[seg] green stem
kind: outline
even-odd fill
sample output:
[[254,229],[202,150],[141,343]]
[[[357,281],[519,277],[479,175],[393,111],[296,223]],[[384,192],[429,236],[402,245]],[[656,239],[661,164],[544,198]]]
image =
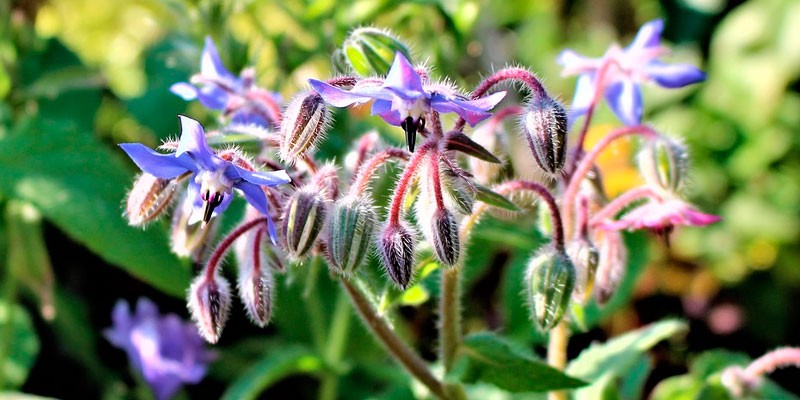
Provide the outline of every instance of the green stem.
[[[566,368],[567,360],[567,347],[569,339],[569,331],[568,322],[563,319],[556,327],[551,330],[549,337],[547,356],[548,362],[552,367],[562,371]],[[567,393],[564,391],[553,391],[548,394],[548,400],[567,400]]]
[[390,353],[405,369],[430,390],[433,394],[442,399],[449,399],[443,384],[430,371],[424,361],[399,338],[385,320],[378,316],[371,303],[360,290],[345,278],[340,280],[341,283],[364,322]]
[[309,322],[314,346],[318,354],[322,355],[324,350],[325,336],[324,325],[325,317],[320,300],[319,293],[316,287],[321,263],[320,256],[313,256],[311,262],[306,280],[303,296],[306,301],[309,318]]
[[323,355],[326,363],[332,370],[323,377],[319,398],[322,400],[332,400],[337,398],[338,391],[340,363],[347,343],[347,339],[350,327],[350,309],[347,296],[343,293],[339,292],[332,319],[328,339],[326,351]]
[[440,357],[442,361],[446,372],[450,371],[453,365],[459,347],[461,343],[460,293],[460,265],[456,265],[451,268],[442,270],[442,291],[440,301],[440,316],[441,320],[440,333]]

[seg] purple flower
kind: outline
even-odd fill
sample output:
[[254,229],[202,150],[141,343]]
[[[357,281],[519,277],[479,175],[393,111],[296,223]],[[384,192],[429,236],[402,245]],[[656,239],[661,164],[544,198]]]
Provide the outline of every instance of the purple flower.
[[441,85],[425,88],[420,77],[408,60],[401,52],[397,52],[386,78],[379,87],[374,80],[367,80],[365,84],[357,84],[352,90],[347,91],[318,80],[310,79],[310,84],[323,98],[328,103],[336,107],[343,107],[375,100],[372,106],[372,115],[378,115],[391,125],[400,126],[404,129],[409,150],[413,152],[417,132],[425,129],[425,116],[432,110],[444,113],[454,112],[472,126],[491,116],[489,111],[504,98],[506,92],[498,92],[482,98],[470,100],[450,89]]
[[[119,145],[141,170],[158,178],[167,179],[190,176],[188,194],[195,202],[195,209],[188,223],[195,223],[201,219],[206,223],[213,217],[227,208],[232,198],[232,189],[238,189],[250,204],[265,216],[269,216],[266,196],[261,186],[271,186],[291,182],[285,171],[261,172],[243,168],[246,163],[233,152],[227,152],[223,159],[208,146],[203,128],[196,120],[179,115],[182,133],[176,151],[171,154],[159,153],[139,143],[124,143]],[[270,234],[274,237],[274,227],[270,220]]]
[[663,27],[663,20],[654,20],[643,25],[632,43],[624,49],[616,45],[611,46],[601,59],[583,57],[572,50],[565,50],[558,56],[558,63],[564,67],[562,76],[579,75],[570,113],[570,121],[586,113],[594,99],[597,90],[602,90],[610,108],[624,124],[629,126],[641,124],[642,115],[642,97],[640,84],[652,81],[665,88],[678,88],[705,80],[705,73],[690,64],[666,64],[657,59],[669,51],[659,43]]
[[279,123],[279,108],[276,102],[277,95],[257,87],[254,83],[254,71],[250,68],[243,70],[238,78],[224,67],[214,44],[210,37],[206,37],[205,44],[201,59],[201,72],[191,77],[191,83],[181,82],[172,84],[170,91],[187,101],[198,99],[204,106],[214,110],[224,111],[226,115],[230,115],[233,123],[254,124],[266,127]]
[[151,388],[156,398],[160,400],[172,397],[184,383],[194,384],[199,382],[206,374],[208,363],[213,360],[214,354],[204,348],[204,343],[193,324],[184,322],[175,314],[160,315],[156,306],[148,299],[140,298],[137,303],[135,313],[131,315],[128,303],[123,300],[117,302],[112,313],[113,326],[102,333],[115,346],[125,351],[133,368],[140,372]]
[[679,199],[672,198],[664,200],[651,200],[645,204],[635,208],[616,221],[609,220],[600,223],[597,227],[607,230],[628,230],[649,229],[657,231],[667,231],[675,226],[681,225],[694,226],[704,226],[722,220],[719,216],[699,212],[689,204]]

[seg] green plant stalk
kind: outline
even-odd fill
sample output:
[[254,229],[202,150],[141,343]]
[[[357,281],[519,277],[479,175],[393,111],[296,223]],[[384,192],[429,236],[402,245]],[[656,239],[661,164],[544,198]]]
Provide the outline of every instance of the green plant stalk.
[[371,303],[358,288],[345,278],[340,281],[362,319],[372,332],[399,363],[411,374],[429,389],[433,394],[442,399],[450,399],[443,384],[434,376],[421,358],[415,353],[396,335],[392,329],[375,311]]
[[[3,288],[4,292],[3,300],[7,308],[7,322],[0,333],[0,362],[4,362],[9,354],[10,347],[12,344],[13,329],[14,313],[16,299],[17,283],[17,279],[12,274],[9,267],[6,268],[6,281]],[[5,389],[6,379],[4,372],[4,368],[0,368],[0,390]]]
[[[568,323],[564,318],[556,327],[552,329],[549,336],[547,356],[548,363],[555,368],[562,371],[566,368],[567,360],[567,349],[570,333]],[[548,400],[567,400],[567,391],[553,391],[548,394]]]
[[324,352],[325,336],[325,328],[324,326],[325,316],[320,302],[319,293],[316,288],[321,262],[320,256],[313,256],[311,262],[306,279],[303,296],[307,304],[307,308],[309,317],[309,323],[311,331],[313,344],[318,354],[322,356]]
[[440,357],[445,369],[445,373],[449,372],[453,366],[462,338],[460,313],[461,309],[460,299],[461,261],[458,265],[442,270],[442,283],[440,301]]
[[343,292],[339,292],[338,294],[329,332],[326,351],[323,355],[325,363],[329,366],[329,371],[324,375],[321,386],[319,398],[322,400],[333,400],[337,398],[339,379],[339,366],[347,343],[347,339],[350,327],[350,309],[347,297]]

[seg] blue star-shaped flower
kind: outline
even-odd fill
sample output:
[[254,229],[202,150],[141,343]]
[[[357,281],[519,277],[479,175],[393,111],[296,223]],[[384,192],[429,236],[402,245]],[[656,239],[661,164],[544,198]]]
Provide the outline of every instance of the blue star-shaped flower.
[[[189,197],[195,199],[196,206],[189,223],[201,220],[207,223],[211,218],[227,208],[232,198],[232,189],[238,189],[249,203],[265,216],[269,216],[266,196],[261,186],[271,186],[291,182],[285,171],[263,172],[249,170],[237,165],[236,160],[222,159],[208,146],[203,128],[196,120],[180,115],[181,137],[176,151],[171,154],[159,153],[139,143],[124,143],[119,145],[142,171],[160,178],[169,179],[191,174],[189,185]],[[270,220],[270,235],[275,236],[273,225]],[[197,214],[200,209],[203,214]]]
[[491,116],[489,111],[504,98],[506,92],[498,92],[482,98],[471,100],[453,93],[441,93],[434,90],[426,90],[420,77],[408,60],[401,52],[397,52],[392,65],[383,83],[379,87],[373,80],[367,80],[365,84],[357,84],[352,90],[347,91],[318,80],[310,79],[310,84],[323,98],[328,103],[336,107],[343,107],[375,100],[372,106],[372,115],[378,115],[391,125],[400,126],[404,129],[409,150],[413,152],[417,132],[424,129],[426,114],[433,110],[443,113],[455,112],[472,126]]
[[254,72],[252,68],[244,69],[238,77],[228,71],[222,63],[218,51],[210,37],[206,37],[201,60],[201,72],[191,77],[191,83],[179,82],[172,85],[170,91],[187,101],[198,100],[206,107],[213,110],[223,111],[231,117],[232,122],[243,124],[254,124],[266,127],[270,127],[277,122],[272,110],[267,109],[269,105],[275,105],[278,95],[257,87],[254,81]]
[[[570,121],[586,113],[594,99],[599,79],[606,99],[610,108],[621,121],[628,126],[641,124],[643,110],[640,84],[651,81],[665,88],[678,88],[705,80],[705,73],[692,65],[684,64],[667,64],[657,59],[669,51],[659,43],[663,27],[663,20],[654,20],[643,25],[632,43],[624,49],[616,45],[609,48],[604,56],[598,59],[584,57],[571,50],[565,50],[558,56],[558,63],[564,67],[562,76],[579,75],[574,97],[570,112]],[[599,71],[603,71],[603,77],[599,77]]]

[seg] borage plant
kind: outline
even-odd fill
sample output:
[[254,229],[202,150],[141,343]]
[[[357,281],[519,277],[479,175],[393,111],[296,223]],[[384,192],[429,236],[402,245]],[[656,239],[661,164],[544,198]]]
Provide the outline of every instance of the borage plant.
[[[586,329],[585,312],[612,299],[625,274],[628,256],[642,250],[626,246],[624,231],[647,230],[666,238],[678,225],[703,226],[720,218],[700,212],[684,199],[683,190],[689,173],[687,149],[681,141],[641,122],[644,108],[640,84],[654,82],[669,89],[703,81],[705,75],[695,67],[662,62],[667,51],[660,41],[662,21],[647,22],[628,48],[612,47],[600,59],[589,59],[566,50],[559,59],[566,75],[580,75],[570,111],[548,92],[533,72],[521,67],[508,67],[491,74],[471,91],[460,90],[446,77],[436,80],[430,68],[414,63],[406,45],[385,32],[370,28],[352,31],[342,52],[356,74],[309,80],[310,87],[283,107],[277,95],[254,85],[254,70],[245,70],[238,78],[224,67],[211,39],[206,41],[200,74],[171,88],[175,94],[221,112],[219,129],[207,131],[191,118],[181,116],[181,140],[164,142],[160,153],[138,144],[120,145],[143,171],[129,197],[127,215],[131,224],[142,225],[164,214],[175,199],[184,198],[172,210],[173,250],[191,258],[204,266],[189,290],[189,307],[202,336],[212,343],[219,341],[232,301],[230,286],[220,268],[227,252],[233,248],[238,262],[238,294],[250,318],[261,327],[270,321],[278,273],[307,274],[311,286],[322,260],[374,337],[426,389],[416,394],[456,400],[485,389],[476,382],[488,383],[505,392],[551,392],[552,398],[566,398],[570,389],[580,398],[596,397],[614,388],[654,344],[685,329],[683,322],[666,320],[590,348],[568,364],[567,352],[570,330]],[[525,272],[512,278],[526,283],[518,301],[528,304],[532,330],[548,333],[547,363],[495,332],[466,332],[462,320],[462,282],[466,261],[483,240],[471,237],[482,217],[491,211],[521,216],[539,207],[542,211],[533,238],[550,237],[531,251]],[[428,363],[402,336],[403,318],[390,318],[403,291],[411,291],[430,276],[439,276],[438,360]],[[314,151],[329,135],[338,135],[331,127],[334,108],[357,108],[371,102],[371,113],[405,133],[406,148],[383,144],[373,132],[363,134],[342,166],[319,159]],[[347,334],[348,302],[338,301],[328,331],[312,323],[316,358],[322,363],[320,398],[336,398],[338,379],[348,371],[340,365]],[[645,184],[608,199],[601,182],[615,177],[596,167],[596,159],[612,142],[631,137],[638,138],[638,165]],[[510,121],[529,146],[539,181],[525,180],[504,164],[505,121]],[[243,220],[211,248],[219,215],[230,203],[235,189],[248,201]],[[590,149],[583,145],[603,98],[625,126],[608,131]],[[389,161],[401,166],[393,189],[387,195],[371,186]],[[258,152],[249,155],[226,140],[232,133],[258,143]],[[745,372],[727,374],[740,391],[758,385]],[[320,315],[320,301],[309,287],[304,297],[313,318]],[[374,251],[384,272],[376,275],[367,263]],[[522,103],[502,90],[519,89]]]

